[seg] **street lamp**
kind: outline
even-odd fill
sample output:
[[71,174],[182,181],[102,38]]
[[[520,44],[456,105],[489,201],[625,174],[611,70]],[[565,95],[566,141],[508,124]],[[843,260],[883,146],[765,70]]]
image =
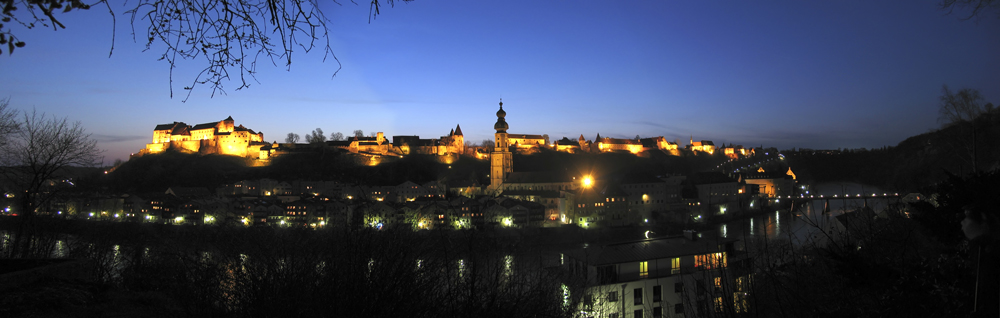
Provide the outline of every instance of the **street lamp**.
[[591,176],[588,175],[583,177],[582,182],[583,187],[588,188],[590,188],[593,184],[593,180]]

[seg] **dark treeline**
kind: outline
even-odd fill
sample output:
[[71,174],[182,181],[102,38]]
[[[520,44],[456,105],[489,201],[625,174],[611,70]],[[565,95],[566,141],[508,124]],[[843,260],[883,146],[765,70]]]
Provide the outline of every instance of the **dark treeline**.
[[162,154],[148,155],[130,160],[118,167],[105,178],[99,178],[97,184],[118,192],[131,191],[143,192],[150,191],[162,191],[171,186],[195,186],[213,188],[236,181],[269,178],[279,180],[316,180],[349,182],[366,185],[394,185],[409,181],[421,183],[437,180],[462,179],[472,179],[484,183],[488,172],[488,162],[467,158],[460,158],[450,165],[441,163],[434,156],[422,155],[410,155],[402,158],[383,156],[382,162],[376,166],[361,165],[362,157],[347,153],[334,152],[320,153],[296,153],[279,156],[265,167],[252,167],[246,159],[231,156],[186,154],[168,151]]
[[645,174],[655,176],[686,174],[691,172],[711,170],[720,163],[728,159],[721,155],[721,150],[714,155],[702,153],[695,154],[690,152],[684,151],[681,156],[668,155],[658,151],[645,152],[640,156],[625,152],[599,153],[581,153],[573,154],[542,149],[538,153],[525,155],[514,154],[514,171],[545,171],[564,172],[572,176],[591,174],[599,179],[614,175]]
[[[268,166],[252,167],[249,160],[231,156],[186,154],[170,151],[164,153],[135,158],[119,166],[106,177],[96,179],[97,184],[113,191],[162,191],[171,186],[198,186],[212,189],[227,183],[264,178],[279,180],[316,180],[348,182],[365,185],[394,185],[409,181],[420,183],[432,181],[471,181],[483,185],[488,184],[489,161],[461,156],[450,164],[442,163],[436,155],[409,155],[402,157],[382,156],[377,166],[367,166],[367,157],[335,151],[311,153],[307,152],[287,154],[274,158]],[[515,155],[515,171],[554,171],[568,173],[573,176],[588,174],[600,176],[641,172],[652,175],[666,175],[708,170],[726,159],[720,155],[692,154],[684,152],[683,156],[670,156],[656,151],[642,157],[627,153],[572,154],[543,150],[538,153],[529,155]]]
[[[569,283],[557,269],[544,267],[558,264],[558,260],[546,260],[537,246],[515,232],[374,230],[344,231],[278,230],[267,228],[205,227],[183,227],[128,223],[108,223],[46,219],[48,232],[38,233],[38,238],[52,244],[38,244],[36,254],[51,253],[60,248],[65,257],[91,260],[94,264],[95,286],[82,286],[63,283],[43,288],[75,291],[46,308],[58,313],[73,304],[89,316],[111,316],[149,311],[161,316],[226,317],[314,317],[318,316],[415,317],[569,317],[576,303],[567,304],[559,286]],[[11,317],[46,311],[31,304],[6,303],[2,313]],[[8,231],[15,222],[5,218],[0,225]]]
[[990,171],[1000,168],[1000,116],[1000,109],[982,114],[972,122],[959,122],[948,125],[941,129],[911,137],[901,142],[897,146],[880,149],[860,149],[831,152],[813,151],[788,152],[792,167],[800,167],[799,171],[810,180],[820,182],[845,181],[873,185],[887,190],[914,191],[933,185],[946,179],[951,175],[966,175],[975,171]]

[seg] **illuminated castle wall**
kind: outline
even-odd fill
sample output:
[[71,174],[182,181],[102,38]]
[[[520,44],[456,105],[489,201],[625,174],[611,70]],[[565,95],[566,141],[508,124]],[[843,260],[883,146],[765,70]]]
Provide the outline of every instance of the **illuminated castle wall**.
[[260,159],[266,159],[270,156],[268,149],[271,145],[263,142],[263,134],[241,126],[235,126],[231,116],[223,120],[191,126],[182,122],[176,122],[158,125],[154,128],[152,142],[140,151],[139,155],[161,153],[169,149],[185,152],[189,152],[205,154],[221,154]]

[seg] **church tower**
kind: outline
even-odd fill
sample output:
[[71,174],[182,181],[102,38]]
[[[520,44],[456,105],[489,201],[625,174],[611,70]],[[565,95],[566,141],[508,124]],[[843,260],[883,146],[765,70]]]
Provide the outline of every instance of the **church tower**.
[[498,119],[494,126],[495,132],[495,147],[490,155],[491,159],[491,168],[490,177],[491,179],[490,190],[499,190],[507,176],[512,170],[512,155],[509,149],[507,132],[506,131],[509,127],[505,120],[506,113],[502,108],[502,99],[499,104],[500,108],[496,114]]

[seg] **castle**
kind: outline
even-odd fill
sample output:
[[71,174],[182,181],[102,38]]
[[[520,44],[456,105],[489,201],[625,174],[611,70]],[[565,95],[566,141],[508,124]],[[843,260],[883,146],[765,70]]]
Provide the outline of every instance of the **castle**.
[[256,132],[241,125],[234,126],[234,119],[230,116],[223,120],[191,126],[183,122],[176,122],[158,125],[154,128],[152,141],[137,154],[140,155],[161,153],[169,149],[185,152],[204,154],[221,154],[260,159],[269,159],[271,152],[271,144],[263,142],[263,132]]
[[418,136],[394,136],[391,143],[381,131],[370,137],[357,136],[342,140],[331,140],[320,144],[270,143],[264,142],[263,133],[254,131],[241,125],[236,126],[231,116],[223,120],[191,126],[183,122],[176,122],[154,126],[152,142],[134,156],[161,153],[170,150],[190,153],[207,154],[222,154],[249,158],[263,161],[282,154],[303,150],[310,151],[315,148],[324,147],[336,149],[377,159],[381,156],[397,156],[413,154],[428,154],[449,157],[465,154],[466,150],[460,124],[448,134],[437,139],[422,139]]
[[[169,150],[202,154],[221,154],[256,159],[261,165],[274,156],[301,151],[312,151],[318,148],[336,149],[368,157],[370,165],[377,165],[383,156],[395,157],[413,154],[423,154],[440,156],[442,161],[449,164],[461,155],[468,155],[480,159],[487,159],[503,168],[490,170],[493,178],[503,178],[508,172],[512,151],[523,154],[531,154],[543,149],[574,153],[579,152],[626,152],[643,156],[647,151],[658,150],[670,155],[680,155],[679,143],[669,141],[663,136],[648,138],[623,139],[597,136],[593,142],[581,136],[576,140],[564,138],[549,144],[548,135],[524,134],[508,134],[502,100],[497,115],[495,143],[493,149],[479,148],[467,149],[460,124],[447,135],[436,139],[424,139],[414,135],[404,135],[392,136],[391,142],[381,131],[370,137],[359,136],[351,137],[346,140],[332,140],[317,144],[283,143],[268,143],[263,141],[263,133],[254,131],[241,125],[236,126],[231,116],[221,121],[205,123],[192,126],[181,122],[157,125],[154,129],[152,141],[135,156],[160,153]],[[696,141],[692,138],[686,149],[692,152],[714,154],[717,149],[713,142],[708,140]],[[722,149],[725,156],[735,158],[750,154],[754,150],[731,145]]]

